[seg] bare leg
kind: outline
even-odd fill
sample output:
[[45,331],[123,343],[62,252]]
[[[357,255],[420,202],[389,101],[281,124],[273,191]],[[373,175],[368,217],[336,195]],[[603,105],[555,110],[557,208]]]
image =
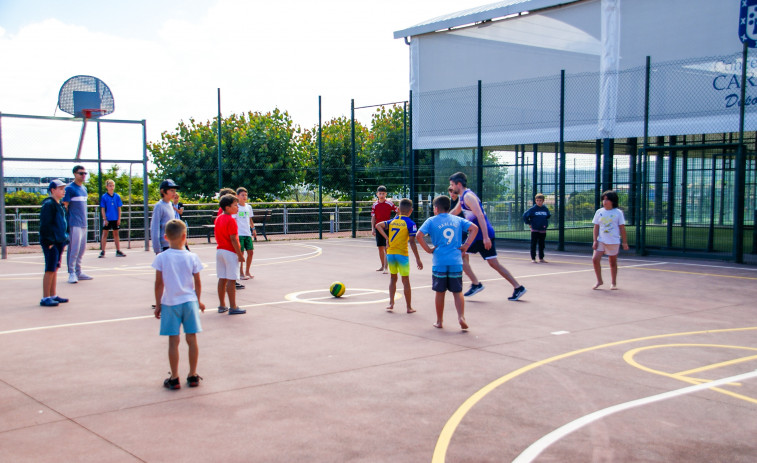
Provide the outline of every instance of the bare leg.
[[514,288],[520,287],[520,285],[506,268],[499,263],[498,259],[496,257],[487,260],[487,263],[509,282]]
[[226,282],[229,280],[223,279],[219,279],[218,282],[217,289],[219,301],[219,305],[223,307],[225,307],[225,300]]
[[102,234],[101,241],[101,251],[105,251],[107,243],[107,239],[108,231],[109,230],[105,229]]
[[472,285],[478,285],[479,281],[474,273],[470,264],[470,257],[467,253],[463,253],[463,270],[466,275],[471,281]]
[[444,301],[446,292],[436,292],[435,297],[435,306],[437,317],[437,321],[433,326],[437,328],[443,328],[443,321]]
[[232,279],[233,280],[226,280],[226,291],[228,295],[229,303],[229,308],[234,308],[238,307],[236,303],[235,293],[236,289],[235,287],[236,281]]
[[398,275],[396,274],[390,274],[389,297],[389,304],[386,308],[387,311],[392,311],[394,306],[395,300],[395,296],[397,283],[397,279]]
[[43,279],[43,298],[51,297],[51,296],[55,295],[54,290],[54,283],[53,279],[57,272],[45,272]]
[[405,300],[406,300],[407,313],[412,313],[416,312],[411,305],[411,287],[410,283],[409,276],[402,276],[402,280]]
[[455,306],[458,316],[458,320],[462,329],[467,331],[468,326],[465,320],[464,315],[464,298],[462,292],[455,292],[457,293],[452,293],[453,295]]
[[[186,341],[188,345],[188,351],[189,363],[190,371],[188,376],[197,376],[197,368],[199,353],[199,349],[197,341],[196,333],[185,334]],[[178,356],[177,361],[178,363]]]
[[57,269],[55,272],[51,272],[52,274],[52,280],[50,284],[50,296],[54,296],[57,295],[57,276],[58,274]]
[[617,290],[617,275],[618,269],[617,260],[618,256],[617,255],[613,256],[608,256],[611,272],[611,290]]
[[598,289],[603,283],[601,271],[601,260],[603,252],[598,251],[594,251],[592,258],[592,261],[597,281],[593,289]]
[[381,266],[375,271],[383,271],[387,268],[386,257],[385,258],[386,252],[386,247],[384,246],[377,246],[379,257],[381,264]]
[[171,378],[177,378],[178,376],[179,352],[178,348],[180,340],[180,335],[173,335],[169,337],[169,348],[168,353],[169,361],[171,372]]
[[119,230],[113,230],[113,236],[115,244],[117,251],[120,251],[120,243]]
[[240,268],[240,274],[246,275],[250,278],[254,278],[253,277],[250,273],[251,264],[253,259],[254,250],[248,250],[247,252],[246,265],[246,270],[243,274],[241,271],[241,265]]

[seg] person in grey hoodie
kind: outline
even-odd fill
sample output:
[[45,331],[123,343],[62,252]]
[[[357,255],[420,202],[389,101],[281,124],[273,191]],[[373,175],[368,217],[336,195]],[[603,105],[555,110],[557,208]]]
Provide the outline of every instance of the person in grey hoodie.
[[544,251],[546,234],[548,226],[548,220],[551,216],[549,209],[544,204],[545,196],[540,193],[535,196],[535,205],[526,211],[523,216],[524,222],[531,227],[531,242],[530,251],[533,264],[537,263],[536,258],[536,249],[538,244],[539,262],[544,263],[548,262],[544,258]]
[[68,299],[57,296],[57,272],[61,265],[63,250],[69,240],[67,229],[66,210],[60,201],[65,195],[66,184],[57,178],[50,182],[48,189],[50,196],[43,200],[40,213],[40,227],[39,231],[40,241],[45,260],[45,270],[43,280],[43,297],[40,302],[40,306],[51,307],[68,302]]
[[175,218],[175,213],[172,201],[179,187],[172,179],[166,179],[160,183],[161,201],[155,204],[152,214],[150,228],[154,254],[158,254],[169,248],[170,244],[164,237],[166,224],[171,220]]

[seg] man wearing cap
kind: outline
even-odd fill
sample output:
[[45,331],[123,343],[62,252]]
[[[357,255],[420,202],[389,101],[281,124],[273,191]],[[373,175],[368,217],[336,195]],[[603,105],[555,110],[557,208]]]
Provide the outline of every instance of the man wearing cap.
[[175,213],[172,202],[173,199],[179,186],[171,179],[166,179],[160,183],[160,187],[161,201],[155,204],[152,215],[150,228],[151,232],[151,237],[155,254],[158,254],[169,248],[169,244],[164,236],[166,223],[175,218]]
[[65,193],[66,184],[58,179],[54,179],[50,183],[48,189],[50,196],[43,201],[41,206],[39,236],[45,260],[45,270],[43,280],[43,297],[40,302],[40,306],[51,307],[57,306],[61,303],[68,302],[68,299],[57,296],[57,272],[61,265],[63,249],[68,241],[66,210],[60,203]]
[[62,201],[68,213],[67,217],[69,228],[69,236],[70,242],[67,254],[67,264],[69,276],[68,283],[76,283],[81,280],[92,280],[91,276],[84,274],[81,269],[81,262],[86,249],[88,223],[87,218],[87,191],[84,183],[87,173],[86,169],[81,165],[77,165],[72,169],[75,176],[74,181],[65,187],[65,194]]

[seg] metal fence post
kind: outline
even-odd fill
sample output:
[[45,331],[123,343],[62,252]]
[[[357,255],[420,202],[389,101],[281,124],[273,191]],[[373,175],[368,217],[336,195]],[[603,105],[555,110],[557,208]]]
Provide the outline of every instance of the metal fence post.
[[484,200],[483,189],[483,158],[482,135],[482,81],[478,79],[477,88],[477,137],[476,180],[476,191],[482,200]]
[[318,177],[318,184],[319,206],[319,239],[323,239],[323,212],[322,183],[322,110],[321,97],[319,94],[318,101]]
[[743,250],[744,212],[745,202],[744,193],[746,192],[745,183],[746,160],[744,140],[744,128],[746,84],[748,48],[746,40],[743,45],[742,62],[741,84],[739,128],[739,136],[734,179],[733,202],[733,244],[732,251],[733,257],[736,263],[743,263]]
[[354,99],[351,99],[351,169],[352,173],[351,177],[352,197],[352,238],[356,238],[357,228],[356,181],[356,160],[355,137],[355,120]]
[[2,130],[2,114],[0,111],[0,259],[7,259],[7,249],[6,226],[5,195],[5,185],[4,178],[5,180],[4,170]]
[[646,255],[646,229],[648,201],[648,144],[649,122],[650,81],[651,69],[651,58],[647,55],[646,62],[644,122],[644,136],[642,152],[642,177],[641,179],[642,185],[640,197],[642,202],[641,205],[641,211],[639,233],[637,237],[637,254]]
[[[411,89],[409,92],[409,128],[408,151],[409,156],[408,169],[409,191],[409,198],[415,198],[416,191],[415,186],[415,154],[413,148],[413,130],[412,132],[413,124],[413,93]],[[413,214],[417,214],[415,210]]]
[[559,146],[559,176],[558,217],[558,251],[565,251],[565,192],[566,170],[566,159],[564,141],[565,100],[565,70],[561,70],[560,109]]

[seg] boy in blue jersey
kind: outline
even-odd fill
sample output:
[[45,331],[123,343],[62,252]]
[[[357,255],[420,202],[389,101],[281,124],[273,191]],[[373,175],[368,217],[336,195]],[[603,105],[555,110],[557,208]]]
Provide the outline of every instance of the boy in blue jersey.
[[388,268],[391,275],[389,290],[390,304],[386,307],[386,311],[393,311],[398,275],[402,277],[406,305],[408,314],[416,312],[411,306],[411,288],[409,278],[410,267],[409,265],[408,242],[414,253],[418,269],[422,271],[423,267],[415,242],[416,224],[409,218],[413,210],[413,202],[409,199],[402,199],[399,204],[399,214],[396,218],[376,224],[376,230],[388,243],[386,254]]
[[[468,327],[464,317],[464,300],[462,292],[462,284],[463,262],[462,253],[466,252],[478,233],[478,227],[473,223],[460,217],[449,214],[450,200],[448,196],[437,196],[433,202],[435,216],[426,220],[416,234],[420,246],[427,252],[432,254],[432,290],[436,292],[435,301],[437,320],[433,327],[439,328],[443,327],[444,300],[446,291],[452,292],[461,328],[466,331]],[[434,246],[433,251],[424,240],[424,235],[429,235]],[[469,232],[466,242],[462,243],[462,232]]]

